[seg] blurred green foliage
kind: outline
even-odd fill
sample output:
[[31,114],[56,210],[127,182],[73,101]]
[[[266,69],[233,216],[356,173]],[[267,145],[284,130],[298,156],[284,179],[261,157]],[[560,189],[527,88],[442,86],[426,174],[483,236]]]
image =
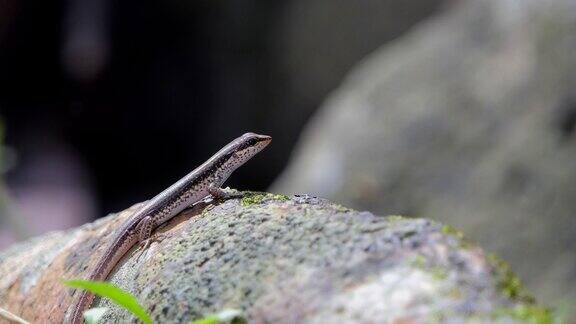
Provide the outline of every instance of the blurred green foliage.
[[63,283],[71,287],[83,289],[102,297],[106,297],[112,301],[130,312],[146,324],[152,324],[153,322],[148,314],[138,302],[136,298],[131,294],[108,282],[103,282],[83,280],[65,280]]

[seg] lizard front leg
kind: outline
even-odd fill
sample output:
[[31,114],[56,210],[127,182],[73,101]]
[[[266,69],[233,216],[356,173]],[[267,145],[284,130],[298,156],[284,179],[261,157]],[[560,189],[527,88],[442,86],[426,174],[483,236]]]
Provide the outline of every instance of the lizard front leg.
[[215,199],[225,199],[230,195],[221,188],[213,183],[211,183],[208,188],[208,191],[211,196]]
[[211,195],[213,199],[220,200],[230,199],[235,198],[240,198],[244,196],[245,195],[241,192],[236,190],[230,190],[230,188],[223,189],[219,187],[212,183],[212,184],[209,185],[208,190],[209,194]]

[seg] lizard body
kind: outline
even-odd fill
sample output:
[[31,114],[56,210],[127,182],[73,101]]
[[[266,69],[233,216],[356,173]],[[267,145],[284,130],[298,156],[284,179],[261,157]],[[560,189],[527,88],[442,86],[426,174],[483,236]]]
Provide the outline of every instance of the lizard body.
[[[231,174],[235,170],[259,152],[271,142],[271,136],[247,133],[229,143],[204,163],[171,186],[144,204],[122,227],[117,233],[87,279],[94,281],[104,281],[124,255],[136,244],[140,242],[147,244],[154,229],[166,222],[188,207],[210,195],[217,197],[224,195],[220,187]],[[83,290],[74,305],[71,321],[74,324],[83,324],[83,312],[90,307],[94,297],[93,293]]]

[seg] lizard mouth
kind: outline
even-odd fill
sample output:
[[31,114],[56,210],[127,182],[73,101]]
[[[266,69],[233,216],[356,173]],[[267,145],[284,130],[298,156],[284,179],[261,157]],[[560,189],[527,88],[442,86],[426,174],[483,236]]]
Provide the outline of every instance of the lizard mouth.
[[258,141],[264,143],[262,144],[267,145],[272,141],[272,137],[267,135],[258,135]]

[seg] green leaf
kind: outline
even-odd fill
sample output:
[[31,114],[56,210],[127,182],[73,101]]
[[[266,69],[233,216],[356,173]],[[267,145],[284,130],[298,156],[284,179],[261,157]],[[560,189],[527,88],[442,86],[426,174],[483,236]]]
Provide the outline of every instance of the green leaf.
[[85,311],[83,315],[86,324],[98,324],[103,316],[108,310],[108,308],[106,307],[98,307],[96,308],[92,308],[88,310]]
[[191,322],[190,324],[208,324],[225,323],[229,323],[236,319],[241,318],[242,313],[238,310],[232,309],[227,309],[229,310],[224,310],[216,314],[209,315],[197,320]]
[[63,283],[71,287],[85,289],[99,296],[108,298],[115,303],[129,311],[146,324],[151,324],[153,323],[150,317],[140,305],[135,297],[129,293],[108,282],[91,281],[83,280],[65,280]]

